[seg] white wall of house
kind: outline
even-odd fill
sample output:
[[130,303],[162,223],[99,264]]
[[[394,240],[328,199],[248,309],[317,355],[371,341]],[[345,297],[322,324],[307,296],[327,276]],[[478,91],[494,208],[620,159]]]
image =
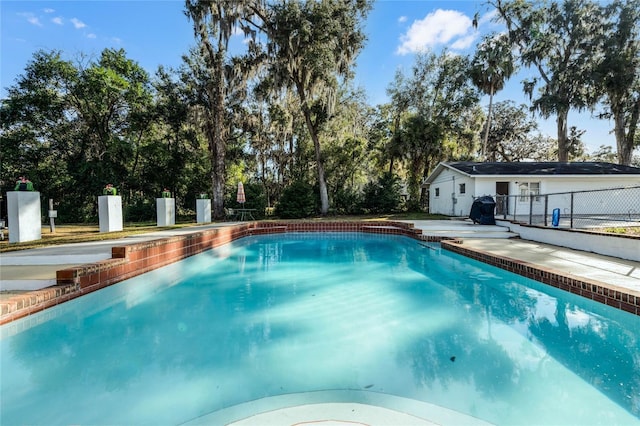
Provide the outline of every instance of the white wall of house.
[[449,169],[445,169],[430,186],[429,191],[429,213],[453,216],[468,216],[472,204],[475,196],[474,179],[456,171]]
[[[532,205],[528,197],[515,197],[521,194],[524,184],[528,188],[542,194],[563,193],[573,191],[590,191],[598,189],[618,188],[632,186],[640,186],[640,176],[593,175],[549,176],[536,175],[486,176],[470,177],[455,170],[447,168],[442,171],[430,185],[429,198],[429,213],[456,216],[468,216],[475,196],[496,195],[496,182],[508,182],[509,199],[508,214],[528,215],[531,206],[535,215],[544,214],[545,202],[544,197],[534,198]],[[595,213],[608,214],[619,213],[620,206],[610,202],[612,193],[602,192],[603,193],[576,194],[573,201],[574,210],[591,214]],[[562,214],[567,214],[571,206],[571,194],[551,195],[548,199],[547,213],[550,214],[553,209],[560,208]]]

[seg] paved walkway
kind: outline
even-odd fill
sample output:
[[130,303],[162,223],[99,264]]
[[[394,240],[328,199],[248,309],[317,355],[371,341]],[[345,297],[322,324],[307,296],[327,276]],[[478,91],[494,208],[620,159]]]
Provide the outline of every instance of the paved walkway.
[[540,265],[564,273],[628,289],[640,295],[640,263],[623,259],[536,242],[518,239],[500,240],[476,239],[464,239],[464,245],[499,256],[515,259],[536,265]]
[[203,230],[227,226],[235,223],[233,222],[220,223],[166,230],[135,235],[118,239],[60,245],[24,250],[0,253],[0,297],[10,291],[14,292],[36,290],[51,286],[56,284],[56,271],[70,267],[99,261],[111,258],[111,251],[112,247],[191,233]]

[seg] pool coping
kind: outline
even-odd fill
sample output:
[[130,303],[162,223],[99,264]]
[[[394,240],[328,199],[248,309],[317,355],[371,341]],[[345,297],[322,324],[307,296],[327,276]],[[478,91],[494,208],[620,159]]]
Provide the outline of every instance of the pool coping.
[[191,233],[112,247],[110,259],[59,270],[56,273],[56,285],[43,289],[15,295],[0,302],[0,325],[6,324],[103,288],[241,238],[249,236],[293,232],[357,232],[378,234],[401,235],[425,242],[440,242],[443,249],[451,251],[593,300],[640,316],[640,295],[630,290],[587,278],[579,277],[542,266],[464,246],[464,239],[425,235],[411,223],[388,221],[381,223],[362,221],[313,222],[257,221],[199,231]]
[[482,262],[560,289],[636,315],[640,315],[640,293],[627,288],[596,280],[578,276],[551,268],[508,257],[503,255],[499,256],[476,248],[464,247],[464,240],[441,241],[442,248]]

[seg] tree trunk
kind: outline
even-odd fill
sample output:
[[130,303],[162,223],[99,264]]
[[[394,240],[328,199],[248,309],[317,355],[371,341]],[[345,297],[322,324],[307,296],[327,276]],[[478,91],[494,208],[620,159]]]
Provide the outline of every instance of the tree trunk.
[[625,117],[625,112],[623,107],[612,109],[614,117],[614,132],[616,140],[618,163],[622,165],[631,165],[633,151],[635,147],[635,133],[637,128],[637,124],[640,117],[640,100],[634,106],[629,117],[628,126]]
[[213,67],[209,70],[212,80],[207,86],[209,93],[209,98],[212,103],[211,108],[211,116],[208,122],[210,126],[208,133],[209,135],[209,147],[212,160],[212,219],[224,219],[225,215],[224,210],[225,163],[226,147],[226,137],[224,97],[224,80],[223,55],[218,51],[211,60]]
[[409,199],[415,203],[419,206],[420,201],[421,197],[421,185],[422,181],[421,179],[425,172],[426,166],[426,161],[422,155],[418,155],[411,158],[410,171],[408,178],[408,187]]
[[327,186],[326,183],[319,139],[317,132],[311,121],[310,112],[305,107],[305,118],[314,144],[317,167],[319,189],[321,205],[321,215],[327,215],[329,207]]
[[568,111],[559,111],[557,117],[558,154],[558,162],[568,162],[569,160],[568,155],[569,153],[567,129],[567,121]]
[[314,125],[311,116],[311,112],[306,101],[306,95],[301,84],[295,83],[302,106],[302,110],[305,118],[305,121],[314,145],[317,167],[318,180],[321,205],[321,215],[326,215],[329,209],[328,192],[325,177],[323,163],[321,153],[321,148],[317,129]]
[[630,165],[631,161],[632,148],[632,144],[627,144],[626,141],[624,114],[615,114],[614,121],[614,132],[616,140],[617,150],[618,163],[624,165]]
[[488,159],[487,150],[489,131],[491,123],[492,109],[492,105],[494,93],[494,87],[492,81],[490,89],[490,100],[489,104],[487,120],[485,132],[483,144],[483,157],[486,162]]

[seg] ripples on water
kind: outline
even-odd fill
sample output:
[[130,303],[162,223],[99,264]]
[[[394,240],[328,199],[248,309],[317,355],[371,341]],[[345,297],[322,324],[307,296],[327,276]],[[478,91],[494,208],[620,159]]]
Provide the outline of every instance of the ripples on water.
[[640,318],[446,251],[403,237],[350,234],[288,234],[247,238],[75,300],[22,321],[2,326],[1,355],[1,424],[178,424],[220,409],[264,397],[327,390],[355,390],[399,396],[440,405],[498,424],[640,424]]

